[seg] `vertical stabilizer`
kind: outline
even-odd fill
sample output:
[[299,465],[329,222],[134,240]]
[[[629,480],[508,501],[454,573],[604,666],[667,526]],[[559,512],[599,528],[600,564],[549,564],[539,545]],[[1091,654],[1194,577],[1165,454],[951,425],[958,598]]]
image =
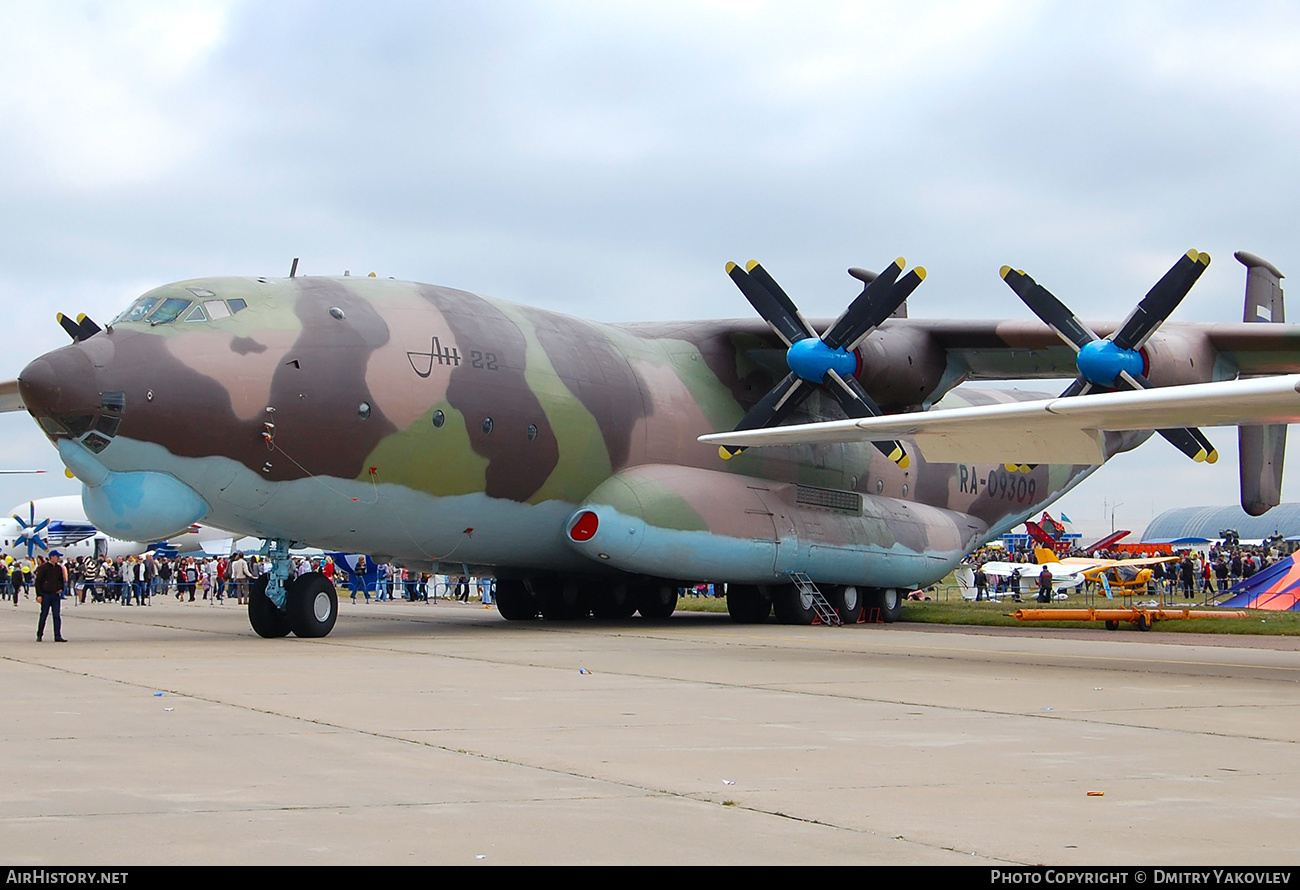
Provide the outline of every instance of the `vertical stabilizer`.
[[[1287,425],[1239,426],[1239,459],[1241,506],[1249,515],[1261,515],[1280,503]],[[1233,256],[1247,268],[1243,321],[1250,323],[1283,323],[1285,319],[1283,295],[1280,280],[1283,276],[1271,263],[1245,251],[1238,251]]]

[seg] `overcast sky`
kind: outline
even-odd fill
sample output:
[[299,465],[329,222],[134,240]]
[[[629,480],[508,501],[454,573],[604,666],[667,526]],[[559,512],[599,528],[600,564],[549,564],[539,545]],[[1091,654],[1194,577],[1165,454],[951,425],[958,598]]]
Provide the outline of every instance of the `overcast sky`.
[[[1297,271],[1300,14],[1291,4],[580,2],[431,3],[7,3],[0,6],[0,292],[10,326],[0,376],[11,379],[33,356],[67,342],[53,314],[87,312],[102,324],[142,291],[172,280],[208,275],[285,275],[294,255],[308,274],[368,273],[431,282],[605,321],[746,316],[751,310],[723,272],[724,261],[760,257],[809,315],[833,316],[858,292],[845,267],[879,268],[899,254],[931,273],[909,304],[914,317],[1030,317],[996,273],[1004,262],[1026,269],[1084,317],[1119,319],[1188,247],[1210,252],[1214,261],[1174,319],[1240,321],[1245,272],[1230,255],[1243,248]],[[1209,431],[1224,457],[1215,468],[1192,464],[1159,439],[1103,469],[1061,504],[1072,519],[1115,520],[1138,531],[1165,507],[1237,501],[1235,430]],[[0,416],[0,463],[49,468],[50,476],[0,479],[0,510],[28,497],[78,491],[27,415]],[[1300,484],[1300,457],[1289,462],[1290,493]]]

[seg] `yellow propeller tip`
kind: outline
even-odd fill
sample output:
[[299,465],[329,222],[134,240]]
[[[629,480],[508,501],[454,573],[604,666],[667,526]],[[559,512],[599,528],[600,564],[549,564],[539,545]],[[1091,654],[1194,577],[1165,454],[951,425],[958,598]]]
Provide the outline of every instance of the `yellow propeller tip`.
[[999,271],[1000,277],[1005,280],[1012,270],[1009,265],[1002,265]]
[[927,274],[926,269],[923,267],[919,266],[914,269],[914,271],[917,275],[919,279],[924,280]]
[[752,272],[755,267],[759,266],[759,261],[752,259],[746,263],[746,271]]
[[896,462],[899,468],[906,469],[910,466],[910,456],[904,454],[902,458]]
[[1207,453],[1204,449],[1200,449],[1197,454],[1192,457],[1195,462],[1205,462],[1208,456]]
[[1198,261],[1204,265],[1208,266],[1211,261],[1210,255],[1203,252],[1199,254]]
[[737,266],[737,264],[733,262],[728,261],[725,265],[726,272],[730,275]]
[[719,446],[718,452],[720,457],[724,460],[730,460],[734,456],[732,452],[728,450],[726,446]]
[[1219,457],[1217,449],[1215,449],[1210,451],[1206,458],[1206,462],[1212,464],[1216,463]]
[[895,259],[894,264],[901,270],[906,267],[906,262],[905,258],[900,256]]
[[73,472],[69,469],[65,469],[64,473],[66,477],[70,479],[75,478]]

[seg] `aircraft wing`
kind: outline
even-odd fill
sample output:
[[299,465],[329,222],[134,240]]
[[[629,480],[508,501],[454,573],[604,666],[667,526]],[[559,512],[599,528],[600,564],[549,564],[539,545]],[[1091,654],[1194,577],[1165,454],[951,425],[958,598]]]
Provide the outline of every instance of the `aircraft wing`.
[[0,413],[14,412],[24,410],[25,406],[19,393],[17,379],[6,381],[0,381]]
[[1103,432],[1209,426],[1300,423],[1300,374],[1150,389],[978,406],[699,436],[703,443],[746,447],[854,441],[884,441],[910,438],[928,461],[943,463],[989,462],[1101,464],[1105,460]]

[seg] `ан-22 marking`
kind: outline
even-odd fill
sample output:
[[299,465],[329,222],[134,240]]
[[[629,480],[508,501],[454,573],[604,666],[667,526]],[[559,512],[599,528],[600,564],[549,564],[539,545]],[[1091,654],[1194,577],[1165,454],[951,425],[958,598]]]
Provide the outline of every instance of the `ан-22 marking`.
[[[430,377],[435,361],[440,366],[450,365],[458,368],[463,360],[457,346],[442,347],[438,336],[432,336],[431,341],[431,348],[429,352],[407,352],[408,359],[415,373],[422,378]],[[477,350],[469,350],[469,364],[470,368],[494,371],[499,370],[496,353]]]
[[981,491],[992,499],[1002,499],[1019,502],[1032,501],[1036,493],[1036,479],[1018,472],[1010,472],[1002,468],[991,468],[984,479],[979,478],[975,466],[959,465],[958,470],[959,493],[979,494]]

